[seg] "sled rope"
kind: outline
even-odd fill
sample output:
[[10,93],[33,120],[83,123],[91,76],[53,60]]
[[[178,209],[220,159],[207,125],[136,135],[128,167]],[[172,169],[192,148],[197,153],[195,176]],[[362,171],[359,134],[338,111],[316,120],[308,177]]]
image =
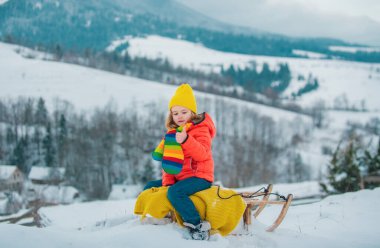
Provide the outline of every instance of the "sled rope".
[[[252,224],[251,217],[257,218],[258,216],[268,204],[283,205],[280,213],[272,225],[267,228],[266,231],[271,232],[275,230],[279,226],[283,220],[293,199],[293,195],[289,193],[287,197],[286,197],[277,193],[272,193],[273,184],[269,184],[267,187],[263,187],[256,191],[252,193],[250,192],[232,193],[228,196],[220,196],[220,190],[221,186],[217,184],[217,196],[221,199],[229,199],[235,196],[241,197],[246,204],[246,207],[243,216],[243,221],[245,230],[249,231],[248,226]],[[270,195],[274,195],[279,198],[276,200],[269,200]],[[254,213],[251,212],[254,210]],[[260,199],[256,198],[260,197]]]
[[[262,196],[260,195],[255,195],[259,192],[263,190],[264,190],[265,195],[275,195],[284,200],[286,201],[289,199],[284,196],[277,193],[268,193],[268,190],[264,187],[261,188],[255,192],[249,195],[244,195],[244,198],[254,198]],[[219,198],[224,199],[230,199],[230,198],[235,196],[239,196],[243,197],[243,193],[239,193],[233,194],[227,197],[222,197],[219,193],[220,189],[220,185],[217,185],[218,189],[217,190],[217,194]]]

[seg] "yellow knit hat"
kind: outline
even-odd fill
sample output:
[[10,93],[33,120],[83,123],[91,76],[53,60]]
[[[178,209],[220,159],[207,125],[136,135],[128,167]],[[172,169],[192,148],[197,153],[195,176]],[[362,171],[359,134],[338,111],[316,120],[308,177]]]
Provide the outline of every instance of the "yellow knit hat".
[[195,113],[197,113],[197,106],[195,97],[192,89],[190,85],[188,84],[181,84],[177,89],[174,95],[171,99],[169,103],[169,109],[170,111],[173,106],[180,106],[185,107],[189,109]]

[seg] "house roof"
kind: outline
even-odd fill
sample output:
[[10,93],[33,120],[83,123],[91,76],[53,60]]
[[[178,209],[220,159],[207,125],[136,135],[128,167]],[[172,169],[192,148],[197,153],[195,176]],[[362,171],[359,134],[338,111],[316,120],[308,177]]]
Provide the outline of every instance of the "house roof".
[[65,172],[65,168],[55,168],[43,167],[33,166],[30,172],[28,177],[32,180],[46,180],[59,178],[63,178]]
[[13,173],[17,170],[17,166],[13,165],[0,165],[0,180],[6,180],[10,178]]

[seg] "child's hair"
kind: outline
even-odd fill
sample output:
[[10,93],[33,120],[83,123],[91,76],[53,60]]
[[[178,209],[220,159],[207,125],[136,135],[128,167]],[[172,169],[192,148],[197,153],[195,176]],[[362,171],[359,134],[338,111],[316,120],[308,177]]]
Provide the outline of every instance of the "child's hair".
[[[172,113],[170,110],[166,119],[166,128],[168,129],[172,129],[180,127],[175,123],[173,118]],[[199,115],[191,111],[192,115],[191,116],[190,121],[198,122],[202,120],[203,119],[202,115]]]

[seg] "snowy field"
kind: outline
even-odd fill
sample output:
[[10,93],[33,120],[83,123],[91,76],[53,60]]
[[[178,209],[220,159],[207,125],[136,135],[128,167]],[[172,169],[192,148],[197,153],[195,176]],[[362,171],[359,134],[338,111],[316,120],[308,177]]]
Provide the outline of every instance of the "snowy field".
[[[336,99],[348,99],[349,105],[354,105],[357,107],[361,107],[364,101],[367,109],[380,111],[380,98],[376,96],[380,90],[380,64],[376,63],[364,63],[334,60],[327,60],[319,59],[313,54],[302,52],[302,55],[307,55],[314,59],[289,58],[246,55],[222,52],[210,49],[194,43],[157,36],[149,36],[146,38],[126,38],[129,43],[128,52],[133,56],[145,56],[153,59],[156,58],[168,59],[171,63],[192,69],[197,69],[205,71],[219,71],[222,67],[227,68],[231,65],[239,66],[241,68],[245,68],[251,61],[255,61],[260,69],[263,63],[267,63],[274,69],[280,63],[288,63],[290,69],[292,73],[292,82],[283,95],[289,97],[292,93],[297,91],[305,85],[305,81],[298,81],[297,78],[300,74],[307,79],[309,74],[318,78],[320,86],[318,90],[306,95],[298,100],[299,104],[303,106],[308,106],[321,99],[325,101],[328,106],[333,106]],[[116,41],[110,46],[110,50],[120,45],[120,41]]]
[[380,213],[378,209],[380,202],[380,188],[373,190],[367,190],[328,197],[318,203],[296,206],[291,206],[285,219],[279,228],[272,233],[267,233],[264,228],[272,223],[279,211],[279,207],[269,205],[253,223],[248,232],[244,231],[240,224],[234,232],[243,235],[231,235],[224,237],[217,234],[212,236],[209,241],[197,241],[185,239],[186,230],[173,223],[162,225],[154,225],[140,222],[139,216],[133,215],[135,199],[131,199],[115,201],[100,201],[88,203],[79,203],[66,206],[46,207],[39,210],[47,227],[43,228],[30,227],[8,224],[0,224],[0,247],[14,248],[35,247],[74,247],[113,248],[180,247],[184,248],[205,247],[210,248],[245,247],[249,248],[272,247],[290,248],[299,247],[315,247],[374,248],[380,247],[380,235],[378,235],[378,224],[380,220]]

